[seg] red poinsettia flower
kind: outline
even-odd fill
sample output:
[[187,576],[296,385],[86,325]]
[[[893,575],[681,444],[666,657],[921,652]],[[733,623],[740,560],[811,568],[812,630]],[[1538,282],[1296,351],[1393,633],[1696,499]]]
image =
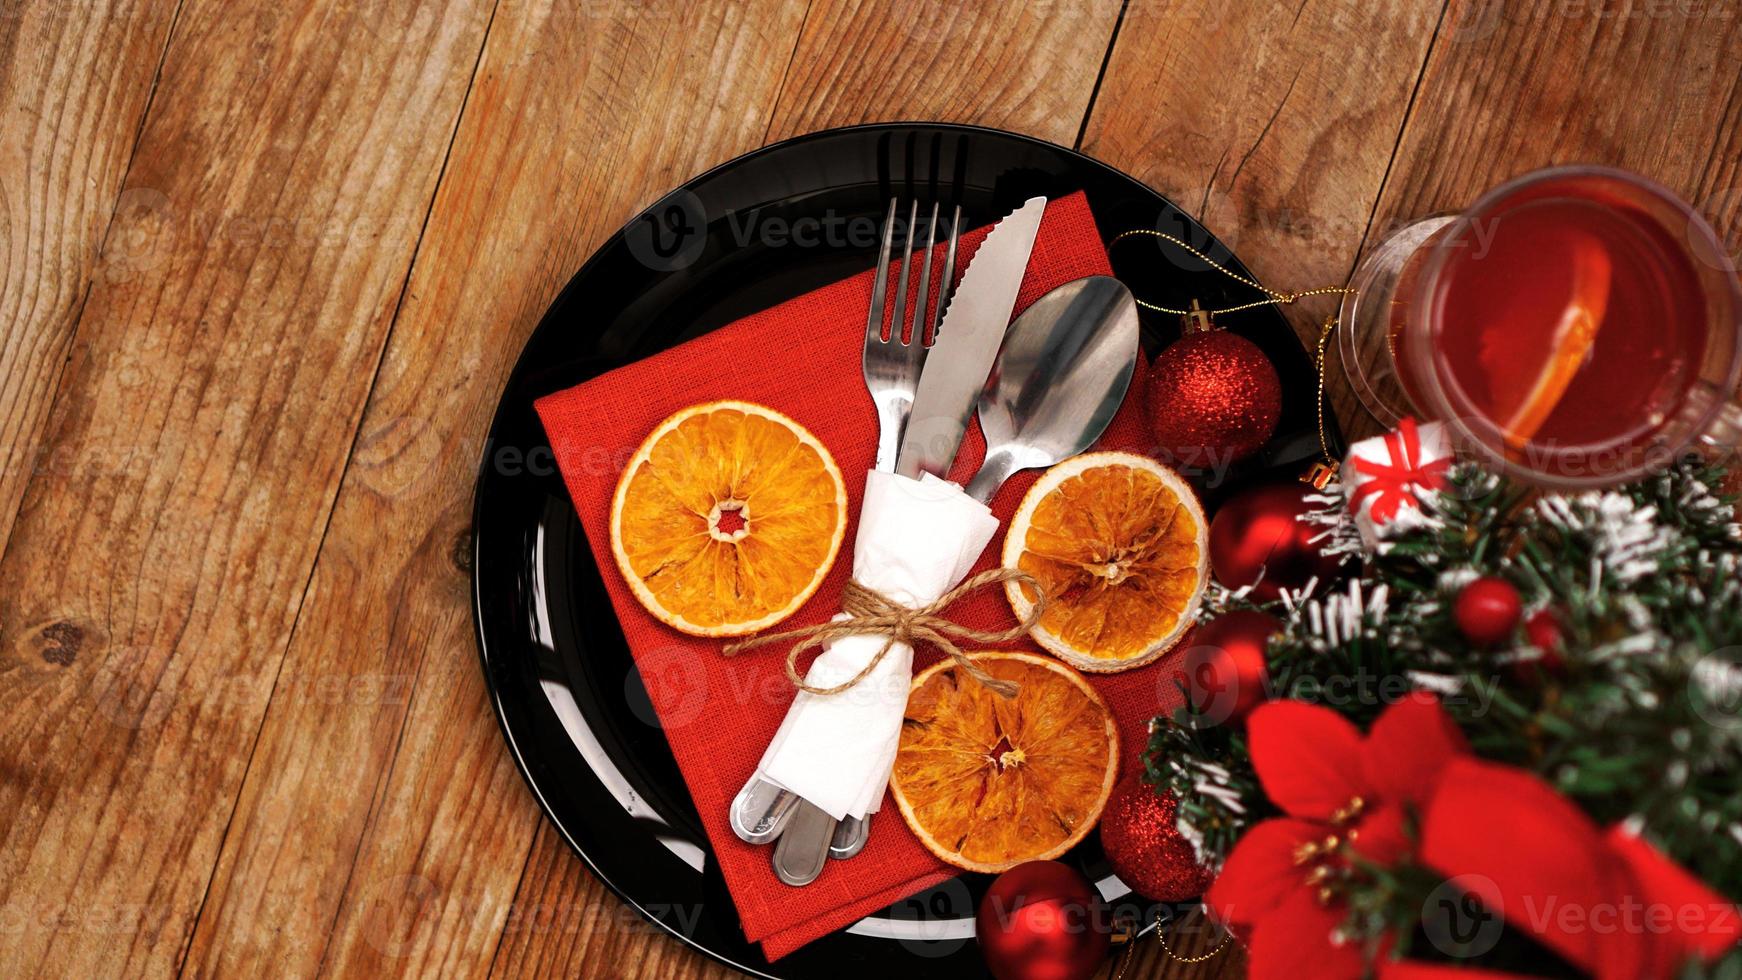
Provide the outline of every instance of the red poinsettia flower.
[[1363,952],[1353,944],[1336,941],[1345,910],[1332,885],[1357,859],[1388,866],[1406,855],[1410,847],[1404,828],[1407,810],[1422,811],[1432,797],[1442,768],[1469,750],[1461,732],[1433,694],[1417,693],[1388,708],[1374,723],[1365,739],[1351,722],[1330,709],[1294,701],[1274,701],[1258,707],[1246,721],[1253,767],[1269,799],[1288,816],[1260,822],[1240,839],[1206,898],[1221,921],[1249,936],[1249,966],[1252,977],[1359,977],[1366,967]]
[[1459,759],[1446,766],[1423,822],[1419,859],[1444,874],[1517,929],[1528,934],[1578,968],[1600,978],[1664,977],[1692,958],[1713,959],[1742,938],[1742,918],[1735,907],[1638,836],[1620,827],[1604,832],[1577,807],[1530,772],[1471,759]]

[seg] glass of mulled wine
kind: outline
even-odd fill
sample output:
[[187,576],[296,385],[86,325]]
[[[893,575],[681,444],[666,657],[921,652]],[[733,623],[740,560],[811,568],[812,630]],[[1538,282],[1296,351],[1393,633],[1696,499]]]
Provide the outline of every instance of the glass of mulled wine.
[[1535,171],[1495,188],[1462,214],[1429,218],[1399,229],[1362,261],[1340,311],[1340,351],[1349,379],[1366,408],[1388,426],[1407,414],[1446,422],[1459,445],[1511,476],[1556,489],[1603,487],[1634,479],[1702,446],[1728,449],[1742,440],[1742,296],[1731,251],[1702,216],[1663,187],[1634,174],[1607,168],[1572,165]]

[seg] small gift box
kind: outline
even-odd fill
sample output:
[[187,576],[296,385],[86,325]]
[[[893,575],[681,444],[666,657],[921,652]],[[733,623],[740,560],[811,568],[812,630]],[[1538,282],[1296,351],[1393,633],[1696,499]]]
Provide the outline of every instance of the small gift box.
[[1371,551],[1379,542],[1404,530],[1418,528],[1425,522],[1421,501],[1445,485],[1445,474],[1453,461],[1453,447],[1442,423],[1431,422],[1421,426],[1406,416],[1393,432],[1354,443],[1340,474],[1349,506],[1366,547]]

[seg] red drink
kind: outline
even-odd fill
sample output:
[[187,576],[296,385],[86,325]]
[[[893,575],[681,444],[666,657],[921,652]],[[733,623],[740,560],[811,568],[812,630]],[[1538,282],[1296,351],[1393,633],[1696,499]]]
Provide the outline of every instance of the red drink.
[[1569,169],[1539,173],[1499,189],[1463,216],[1436,230],[1399,268],[1390,307],[1390,344],[1397,380],[1419,413],[1445,420],[1503,465],[1546,483],[1596,485],[1636,474],[1686,444],[1717,412],[1736,384],[1735,279],[1694,254],[1690,211],[1653,185],[1611,170]]

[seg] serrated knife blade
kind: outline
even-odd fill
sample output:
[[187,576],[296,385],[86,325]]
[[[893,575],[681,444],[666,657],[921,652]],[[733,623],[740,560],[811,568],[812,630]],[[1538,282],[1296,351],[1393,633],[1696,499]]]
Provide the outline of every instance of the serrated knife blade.
[[897,459],[896,472],[914,479],[927,472],[945,478],[954,460],[1009,323],[1048,199],[1035,196],[1001,220],[988,234],[975,253],[945,311],[923,369]]

